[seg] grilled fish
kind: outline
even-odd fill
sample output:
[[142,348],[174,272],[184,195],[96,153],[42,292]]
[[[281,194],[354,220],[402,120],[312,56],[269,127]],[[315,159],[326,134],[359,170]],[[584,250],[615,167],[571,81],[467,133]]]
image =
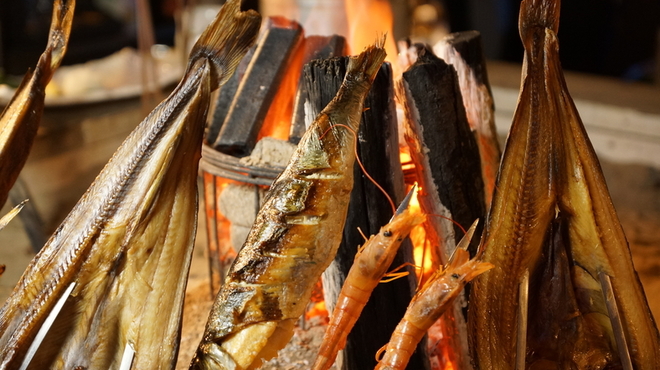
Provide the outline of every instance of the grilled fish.
[[177,357],[184,294],[195,233],[197,208],[197,163],[200,156],[203,130],[212,91],[227,80],[244,54],[255,41],[260,25],[260,17],[255,11],[240,12],[240,0],[227,2],[193,48],[184,77],[169,97],[157,106],[128,137],[61,225],[29,266],[0,312],[0,369],[18,369],[28,348],[47,315],[69,286],[76,284],[28,369],[116,369],[119,365],[124,347],[130,345],[135,351],[133,369],[173,369]]
[[525,52],[522,89],[507,143],[483,240],[485,251],[483,260],[496,266],[491,272],[475,279],[469,309],[469,327],[474,361],[477,369],[513,369],[517,344],[518,287],[524,274],[529,273],[529,309],[525,367],[529,369],[620,369],[622,365],[616,346],[612,326],[599,280],[602,274],[610,275],[634,369],[660,369],[660,344],[658,332],[633,265],[625,236],[611,201],[598,160],[567,89],[559,61],[557,34],[559,20],[560,0],[524,0],[521,5],[519,25]]
[[343,84],[336,96],[318,116],[304,135],[286,168],[273,184],[242,249],[239,253],[213,305],[202,340],[191,363],[191,369],[253,369],[258,367],[264,358],[270,358],[287,343],[293,333],[294,322],[303,313],[309,299],[314,285],[332,260],[340,243],[353,181],[355,133],[358,129],[365,97],[385,56],[382,39],[357,57],[351,57]]
[[4,205],[7,199],[9,191],[15,182],[26,161],[35,138],[44,108],[45,90],[55,71],[59,66],[65,54],[70,33],[75,5],[75,0],[54,0],[52,20],[47,46],[40,58],[34,71],[26,73],[19,87],[10,102],[0,116],[0,206]]

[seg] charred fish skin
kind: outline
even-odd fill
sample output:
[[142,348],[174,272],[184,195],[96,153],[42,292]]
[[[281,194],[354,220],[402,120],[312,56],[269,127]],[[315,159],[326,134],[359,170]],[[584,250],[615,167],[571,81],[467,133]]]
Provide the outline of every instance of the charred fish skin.
[[42,250],[31,263],[0,312],[0,369],[17,369],[43,320],[69,284],[76,282],[75,288],[31,363],[29,369],[70,369],[75,368],[116,369],[121,361],[123,347],[128,343],[135,348],[134,369],[173,369],[177,354],[184,292],[194,239],[197,209],[197,163],[199,159],[204,124],[212,90],[229,78],[241,58],[256,39],[261,18],[255,11],[240,12],[240,1],[234,0],[227,3],[193,48],[187,70],[179,86],[128,137]]
[[[506,147],[483,241],[485,248],[484,261],[493,263],[497,267],[474,281],[469,310],[469,326],[475,369],[512,369],[515,364],[518,296],[518,284],[527,270],[530,274],[530,309],[526,368],[618,369],[621,365],[615,347],[610,320],[605,309],[599,274],[604,273],[611,277],[633,363],[635,369],[660,369],[660,339],[641,285],[634,270],[626,239],[611,201],[598,160],[567,89],[559,63],[557,33],[559,21],[559,0],[524,0],[521,5],[519,27],[525,50],[522,89]],[[545,295],[563,298],[562,302],[539,304]]]
[[365,97],[385,56],[382,40],[359,55],[350,59],[345,79],[336,97],[318,116],[302,138],[288,165],[272,186],[243,247],[231,268],[224,285],[216,298],[200,345],[191,363],[191,369],[251,369],[259,366],[262,358],[269,357],[286,344],[292,333],[293,322],[303,313],[313,286],[333,258],[339,245],[353,182],[354,144]]
[[9,191],[15,182],[26,161],[36,135],[43,111],[46,86],[59,66],[66,51],[71,28],[75,4],[75,0],[56,0],[53,5],[52,21],[47,46],[40,58],[34,71],[26,74],[11,100],[0,116],[0,206],[4,205],[7,199]]

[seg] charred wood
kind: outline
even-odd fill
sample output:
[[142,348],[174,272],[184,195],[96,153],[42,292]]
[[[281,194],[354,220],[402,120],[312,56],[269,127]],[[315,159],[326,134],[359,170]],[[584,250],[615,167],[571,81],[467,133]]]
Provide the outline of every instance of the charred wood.
[[465,107],[468,121],[476,136],[480,154],[482,173],[485,188],[484,192],[486,204],[489,206],[495,184],[495,179],[499,166],[501,154],[501,149],[498,142],[494,119],[494,104],[491,90],[488,79],[485,61],[482,50],[481,37],[479,31],[466,31],[448,35],[445,39],[441,40],[434,48],[436,54],[454,67],[457,71],[459,84]]
[[221,128],[226,119],[240,83],[255,52],[256,46],[253,46],[246,54],[239,64],[235,72],[230,78],[225,85],[220,88],[219,91],[212,117],[205,131],[204,144],[211,145],[216,141]]
[[249,154],[255,145],[256,140],[272,101],[276,94],[290,59],[301,44],[303,32],[301,27],[298,23],[279,17],[273,17],[269,19],[270,24],[260,39],[253,57],[248,67],[245,75],[241,81],[226,118],[213,145],[216,150],[230,155],[243,156]]
[[[420,52],[416,63],[403,74],[400,93],[404,98],[404,107],[406,114],[406,140],[411,149],[411,153],[421,185],[420,202],[424,211],[429,214],[441,215],[449,218],[466,228],[476,219],[483,219],[485,212],[479,154],[476,141],[469,128],[456,74],[454,68],[435,56],[430,50],[423,48]],[[430,217],[441,243],[446,240],[445,246],[440,249],[440,262],[445,263],[462,236],[462,230],[450,221],[437,217]],[[482,227],[479,227],[473,239],[478,240]]]
[[[326,59],[336,57],[340,57],[346,55],[347,44],[344,37],[337,35],[331,36],[310,36],[305,38],[305,42],[303,54],[303,65],[315,59]],[[306,129],[305,118],[305,106],[304,104],[307,99],[307,86],[305,82],[305,76],[303,72],[301,75],[296,94],[289,138],[290,142],[296,144],[299,142]]]
[[[486,207],[484,202],[479,153],[476,141],[468,124],[458,82],[458,77],[453,67],[438,58],[428,48],[420,47],[417,60],[403,75],[399,93],[403,100],[406,117],[405,134],[421,187],[418,197],[423,211],[430,215],[440,215],[447,218],[431,217],[427,219],[429,231],[428,235],[434,245],[439,246],[436,263],[446,264],[463,234],[462,230],[448,219],[452,219],[466,228],[476,219],[484,219]],[[449,346],[455,350],[449,357],[457,368],[464,369],[469,365],[465,317],[462,307],[464,300],[458,299],[455,305],[438,321],[445,338],[451,338]],[[483,221],[476,232],[470,250],[474,255],[483,226]]]

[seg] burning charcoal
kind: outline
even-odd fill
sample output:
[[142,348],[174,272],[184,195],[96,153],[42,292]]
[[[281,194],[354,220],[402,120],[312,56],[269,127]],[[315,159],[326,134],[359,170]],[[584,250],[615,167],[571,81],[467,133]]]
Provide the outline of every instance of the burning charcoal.
[[301,95],[301,99],[304,98],[300,104],[304,106],[304,115],[303,120],[305,127],[308,127],[321,110],[333,99],[340,86],[346,72],[346,58],[335,57],[335,58],[322,59],[314,60],[304,66],[302,78],[304,79],[303,87],[306,91],[306,95]]
[[215,142],[231,106],[240,83],[255,52],[256,46],[253,46],[247,53],[241,61],[238,66],[235,73],[231,76],[227,83],[220,88],[217,100],[215,104],[215,109],[213,113],[213,118],[206,129],[205,136],[205,143],[209,145]]
[[496,176],[500,161],[501,152],[497,137],[494,118],[494,105],[491,90],[489,85],[485,61],[482,50],[481,37],[479,31],[466,31],[448,35],[445,39],[441,40],[434,48],[435,53],[456,69],[468,121],[476,136],[480,154],[482,173],[485,188],[484,192],[486,205],[490,204]]
[[[479,155],[476,141],[469,128],[455,70],[433,54],[430,50],[423,48],[420,52],[416,63],[404,73],[400,89],[406,115],[406,140],[411,149],[411,155],[416,165],[417,177],[421,184],[420,201],[424,212],[446,216],[464,226],[468,226],[476,219],[483,219],[485,212]],[[436,245],[442,245],[439,252],[440,262],[445,263],[463,234],[460,228],[445,219],[435,217],[430,220],[440,239],[432,242]],[[480,227],[476,235],[480,235]]]
[[[324,59],[342,56],[346,55],[346,42],[343,36],[334,35],[332,36],[310,36],[305,39],[305,43],[303,55],[303,63],[307,63],[315,59]],[[295,144],[297,144],[304,133],[306,128],[305,119],[305,108],[304,104],[307,99],[307,93],[304,74],[300,78],[294,106],[294,115],[292,119],[289,141]]]
[[[421,188],[418,196],[422,209],[428,214],[440,215],[466,226],[478,219],[483,219],[485,211],[479,154],[476,141],[469,128],[455,70],[427,49],[420,47],[417,60],[404,74],[399,89],[406,115],[406,130],[405,135]],[[438,323],[443,326],[444,337],[456,342],[448,344],[455,351],[447,357],[460,367],[467,361],[467,340],[464,315],[460,299]],[[446,219],[438,217],[429,217],[427,221],[433,231],[427,234],[432,244],[439,246],[435,263],[447,263],[462,235],[462,230]],[[480,225],[471,249],[473,254],[481,231]]]
[[287,65],[301,43],[303,31],[298,23],[279,17],[271,17],[265,33],[261,37],[254,55],[243,78],[240,83],[237,92],[213,147],[217,150],[227,154],[242,156],[249,154],[255,145],[256,140],[272,101],[275,96]]

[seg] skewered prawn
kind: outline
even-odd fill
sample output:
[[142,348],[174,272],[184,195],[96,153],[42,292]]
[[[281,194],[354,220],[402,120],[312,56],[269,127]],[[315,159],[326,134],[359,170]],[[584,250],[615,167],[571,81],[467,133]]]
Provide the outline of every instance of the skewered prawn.
[[459,244],[447,267],[438,269],[413,298],[402,320],[396,328],[385,350],[385,354],[376,367],[375,370],[401,370],[405,369],[410,357],[415,350],[417,345],[430,327],[440,317],[462,290],[465,284],[484,272],[494,267],[492,264],[478,261],[479,257],[470,260],[466,249],[476,228],[476,221]]
[[374,289],[378,284],[391,264],[402,241],[410,232],[413,227],[423,222],[425,217],[421,212],[408,210],[408,205],[413,192],[412,190],[402,203],[397,212],[390,222],[382,228],[378,234],[372,236],[358,252],[340,293],[329,324],[326,330],[320,349],[312,370],[328,370],[333,363],[337,354],[345,345],[348,334],[355,324]]

